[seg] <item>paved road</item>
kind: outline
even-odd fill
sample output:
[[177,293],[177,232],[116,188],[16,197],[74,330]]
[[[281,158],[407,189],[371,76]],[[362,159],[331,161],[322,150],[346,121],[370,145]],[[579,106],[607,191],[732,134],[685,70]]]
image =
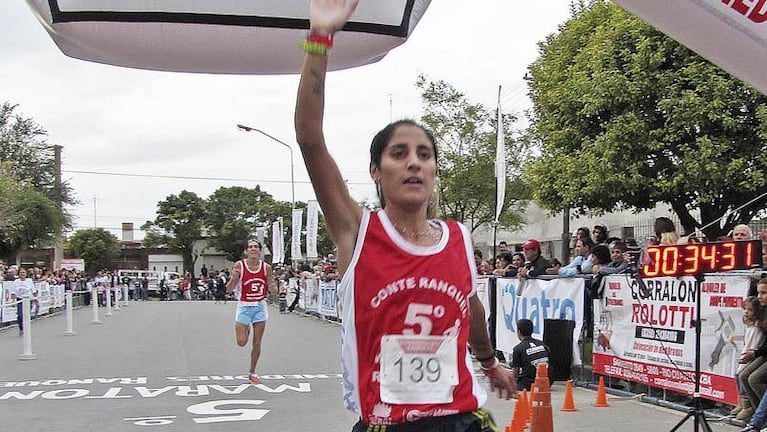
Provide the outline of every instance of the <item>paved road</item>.
[[[282,431],[348,431],[356,417],[343,409],[340,396],[338,325],[298,314],[282,315],[272,308],[259,368],[264,383],[255,387],[245,382],[249,351],[235,346],[233,326],[234,304],[218,305],[208,302],[133,302],[110,317],[101,317],[102,325],[91,324],[92,312],[88,306],[74,311],[75,336],[63,336],[66,326],[63,314],[33,321],[33,351],[38,360],[20,361],[17,356],[24,351],[15,326],[0,332],[0,432],[11,432],[31,430],[73,432],[104,431]],[[577,412],[560,412],[564,396],[564,386],[555,383],[552,393],[555,431],[667,431],[683,418],[683,413],[632,400],[609,397],[610,408],[592,408],[596,393],[588,389],[576,388],[574,394]],[[491,397],[489,407],[502,427],[509,424],[515,403]],[[714,431],[734,432],[740,428],[711,421]],[[692,420],[681,426],[680,431],[693,430]]]

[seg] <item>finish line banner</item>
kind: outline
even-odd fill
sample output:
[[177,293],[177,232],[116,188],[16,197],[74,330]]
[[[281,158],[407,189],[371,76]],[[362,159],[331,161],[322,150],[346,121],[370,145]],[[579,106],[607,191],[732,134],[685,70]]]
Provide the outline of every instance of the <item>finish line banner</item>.
[[[640,282],[626,274],[605,277],[603,299],[594,300],[593,372],[683,393],[690,394],[694,391],[694,377],[696,352],[695,331],[692,321],[696,318],[697,282],[693,277],[644,279]],[[742,305],[750,284],[749,276],[717,274],[706,276],[700,287],[701,303],[700,389],[701,397],[734,405],[738,396],[734,374],[737,370],[739,354],[743,351],[745,327],[742,318]]]
[[496,278],[496,285],[497,300],[496,305],[496,349],[506,352],[512,352],[514,346],[520,342],[516,334],[516,323],[519,319],[526,318],[533,322],[533,337],[543,340],[544,319],[566,319],[575,321],[575,328],[573,334],[573,364],[580,364],[580,351],[578,347],[578,341],[583,323],[584,309],[584,280],[580,278],[561,278],[549,280],[508,278]]

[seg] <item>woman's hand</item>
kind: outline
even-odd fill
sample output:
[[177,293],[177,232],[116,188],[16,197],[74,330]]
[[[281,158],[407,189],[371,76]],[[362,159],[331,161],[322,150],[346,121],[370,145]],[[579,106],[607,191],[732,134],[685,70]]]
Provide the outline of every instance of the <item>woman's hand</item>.
[[481,366],[481,370],[487,378],[492,391],[497,392],[498,397],[501,398],[509,399],[516,395],[516,380],[513,372],[501,366],[495,357],[492,364],[489,367]]
[[312,32],[325,35],[330,35],[340,30],[345,24],[357,6],[359,0],[311,0],[310,7],[310,26]]

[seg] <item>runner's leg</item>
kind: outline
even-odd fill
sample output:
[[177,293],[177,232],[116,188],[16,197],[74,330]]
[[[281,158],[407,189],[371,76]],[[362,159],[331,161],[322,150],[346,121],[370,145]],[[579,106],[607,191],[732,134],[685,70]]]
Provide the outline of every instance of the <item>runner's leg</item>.
[[235,323],[236,342],[238,346],[243,347],[248,343],[250,326],[239,322]]
[[261,351],[261,344],[263,336],[265,330],[266,322],[257,322],[253,324],[253,343],[251,353],[251,373],[255,373],[256,369],[257,363],[259,359]]

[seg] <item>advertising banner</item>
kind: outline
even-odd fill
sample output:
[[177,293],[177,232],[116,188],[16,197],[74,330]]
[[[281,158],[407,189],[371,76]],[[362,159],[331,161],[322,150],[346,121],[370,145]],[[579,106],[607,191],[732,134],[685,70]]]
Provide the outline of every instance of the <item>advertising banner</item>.
[[696,304],[700,293],[701,342],[700,347],[701,378],[700,383],[701,397],[731,404],[737,402],[737,389],[733,376],[737,369],[739,356],[743,349],[745,328],[742,318],[742,303],[749,290],[749,276],[717,274],[707,276],[699,285],[694,277],[638,279],[623,275],[606,277],[603,298],[594,302],[594,317],[593,372],[689,394],[693,392],[696,354],[695,329],[693,322],[697,316]]
[[294,261],[302,259],[301,242],[301,235],[303,220],[303,209],[293,209],[291,217],[291,259]]
[[507,352],[512,352],[514,346],[519,343],[516,333],[516,323],[519,319],[526,318],[533,322],[533,337],[543,339],[544,319],[566,319],[575,321],[575,328],[573,334],[573,364],[581,364],[578,340],[583,325],[584,307],[584,280],[579,278],[564,278],[549,280],[506,278],[497,278],[496,283],[497,302],[496,307],[496,341],[497,349]]
[[318,201],[314,200],[309,200],[307,204],[307,214],[306,237],[306,250],[307,259],[316,259],[318,256],[317,246],[318,226],[318,212],[319,208]]
[[319,290],[318,279],[314,278],[307,278],[305,281],[305,288],[304,299],[305,305],[304,309],[308,312],[319,312]]
[[320,281],[319,287],[320,299],[320,312],[323,316],[338,317],[336,305],[336,281],[332,280],[330,281]]
[[[63,285],[50,285],[50,309],[52,310],[64,307],[64,302],[65,294]],[[118,290],[119,293],[122,290]]]
[[3,288],[0,288],[2,295],[2,316],[2,322],[15,322],[17,318],[17,307],[15,303],[11,298],[13,282],[9,281],[3,281],[0,286]]
[[489,289],[490,283],[490,277],[486,276],[479,276],[476,288],[476,294],[478,298],[481,302],[484,308],[486,317],[490,315],[491,312],[490,305]]
[[33,303],[32,307],[32,316],[41,315],[49,313],[51,301],[50,285],[46,282],[35,283],[35,287],[37,291],[37,311]]

